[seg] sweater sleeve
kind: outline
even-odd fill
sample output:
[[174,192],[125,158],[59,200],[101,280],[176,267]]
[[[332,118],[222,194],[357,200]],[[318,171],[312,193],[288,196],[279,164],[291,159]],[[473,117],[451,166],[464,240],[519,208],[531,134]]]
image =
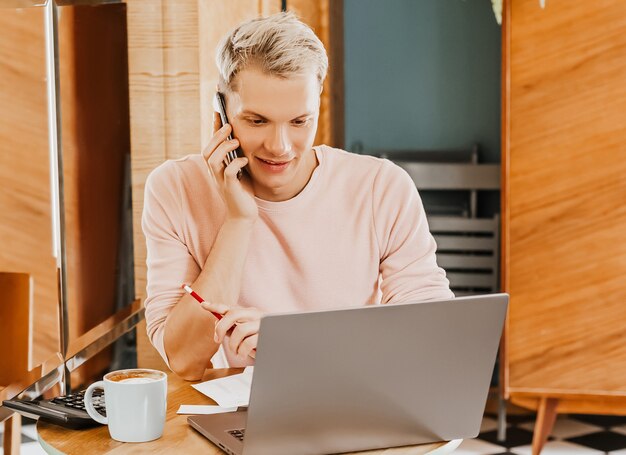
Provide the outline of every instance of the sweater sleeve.
[[164,327],[168,314],[180,299],[184,292],[181,288],[182,283],[190,283],[196,279],[201,270],[189,252],[184,242],[182,230],[183,216],[181,208],[181,198],[176,169],[173,162],[166,162],[151,173],[146,181],[143,213],[142,218],[142,228],[146,239],[147,255],[147,296],[145,301],[147,330],[151,342],[169,366],[167,355],[164,346]]
[[381,303],[401,303],[454,298],[444,271],[436,263],[436,243],[429,230],[423,206],[414,183],[406,172],[398,166],[388,161],[384,161],[376,177],[373,187],[373,208],[374,224],[379,244],[382,299]]

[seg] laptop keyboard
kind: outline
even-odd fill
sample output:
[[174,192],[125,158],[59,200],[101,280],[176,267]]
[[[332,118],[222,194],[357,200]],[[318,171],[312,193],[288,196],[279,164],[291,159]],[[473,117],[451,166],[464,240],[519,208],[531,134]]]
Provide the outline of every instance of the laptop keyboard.
[[226,432],[230,434],[230,435],[238,439],[238,440],[243,442],[245,434],[245,429],[237,429],[235,430],[230,430]]

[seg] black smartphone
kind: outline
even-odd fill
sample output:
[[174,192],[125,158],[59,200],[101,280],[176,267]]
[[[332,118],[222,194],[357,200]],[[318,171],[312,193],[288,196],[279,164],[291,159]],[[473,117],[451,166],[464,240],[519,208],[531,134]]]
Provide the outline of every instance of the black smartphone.
[[[225,99],[222,93],[218,92],[216,94],[216,102],[222,125],[229,123],[226,113]],[[230,164],[235,158],[243,156],[242,150],[239,146],[237,149],[232,151],[228,152],[224,161],[225,165]],[[233,139],[232,132],[230,133],[227,139],[231,140]],[[241,178],[241,170],[238,174],[238,178]]]

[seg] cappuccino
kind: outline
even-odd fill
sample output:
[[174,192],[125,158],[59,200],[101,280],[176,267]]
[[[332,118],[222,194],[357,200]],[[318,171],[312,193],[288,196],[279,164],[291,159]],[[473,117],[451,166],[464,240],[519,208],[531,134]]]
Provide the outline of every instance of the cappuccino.
[[158,380],[162,378],[162,373],[144,370],[121,370],[123,371],[113,372],[105,376],[105,379],[115,382],[126,383],[145,383],[152,382]]
[[143,384],[153,382],[157,379],[149,378],[133,377],[135,378],[127,378],[119,380],[118,382],[122,383],[135,384]]

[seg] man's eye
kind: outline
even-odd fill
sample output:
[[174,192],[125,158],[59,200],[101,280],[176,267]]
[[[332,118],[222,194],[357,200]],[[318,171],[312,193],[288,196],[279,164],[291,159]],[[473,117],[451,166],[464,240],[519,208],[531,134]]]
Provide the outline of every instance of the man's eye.
[[259,119],[249,119],[248,122],[256,126],[257,126],[265,124],[265,120]]
[[307,124],[308,123],[308,119],[304,120],[294,120],[292,123],[293,125],[298,126],[303,126]]

